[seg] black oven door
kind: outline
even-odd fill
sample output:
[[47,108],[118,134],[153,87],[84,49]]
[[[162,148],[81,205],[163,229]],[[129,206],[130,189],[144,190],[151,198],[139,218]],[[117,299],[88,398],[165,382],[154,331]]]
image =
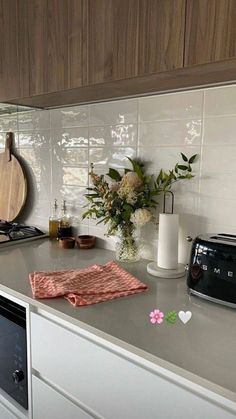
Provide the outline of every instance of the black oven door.
[[26,312],[25,308],[1,296],[0,297],[0,388],[2,389],[26,409],[28,409],[28,396],[27,373],[27,356],[26,333]]

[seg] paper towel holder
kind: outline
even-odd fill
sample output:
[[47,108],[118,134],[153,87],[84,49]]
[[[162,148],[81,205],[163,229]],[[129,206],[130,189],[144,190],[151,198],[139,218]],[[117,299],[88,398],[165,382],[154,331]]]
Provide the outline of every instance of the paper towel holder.
[[[186,272],[185,271],[185,265],[179,263],[176,269],[165,269],[159,266],[158,266],[157,262],[150,262],[147,266],[147,272],[154,276],[162,278],[170,278],[168,279],[175,278],[179,278],[185,276]],[[165,191],[164,195],[163,204],[163,213],[166,214],[173,214],[174,208],[174,195],[172,191]],[[166,212],[166,197],[167,193],[171,195],[171,212]]]

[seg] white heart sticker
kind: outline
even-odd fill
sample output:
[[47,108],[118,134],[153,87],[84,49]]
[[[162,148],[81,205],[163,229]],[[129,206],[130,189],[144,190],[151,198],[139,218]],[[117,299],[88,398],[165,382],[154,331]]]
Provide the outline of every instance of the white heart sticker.
[[192,312],[190,311],[185,311],[187,312],[181,311],[179,311],[178,315],[181,321],[185,324],[190,320],[192,316]]

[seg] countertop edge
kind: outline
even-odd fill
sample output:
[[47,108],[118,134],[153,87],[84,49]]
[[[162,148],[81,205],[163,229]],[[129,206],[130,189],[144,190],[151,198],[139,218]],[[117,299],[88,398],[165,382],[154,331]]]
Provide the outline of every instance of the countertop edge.
[[174,382],[189,391],[196,394],[196,391],[203,399],[214,401],[214,403],[236,414],[236,394],[233,392],[223,387],[173,364],[147,352],[130,344],[96,328],[70,316],[45,304],[38,300],[32,298],[13,290],[10,288],[0,284],[0,290],[32,306],[37,310],[46,312],[62,320],[67,323],[79,328],[88,336],[92,339],[92,335],[99,339],[100,343],[105,347],[107,342],[113,346],[114,352],[120,353],[124,356],[125,352],[130,361],[129,354],[132,354],[132,361],[150,370],[154,370],[161,376],[170,381]]

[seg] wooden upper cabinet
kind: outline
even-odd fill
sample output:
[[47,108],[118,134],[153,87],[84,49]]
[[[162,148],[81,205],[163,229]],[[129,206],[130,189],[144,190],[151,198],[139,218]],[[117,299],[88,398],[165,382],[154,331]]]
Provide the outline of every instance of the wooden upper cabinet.
[[139,2],[136,0],[89,0],[89,8],[88,12],[89,24],[88,36],[89,58],[89,84],[99,83],[133,77],[138,74],[138,24]]
[[68,0],[68,67],[69,87],[74,88],[89,84],[88,83],[88,33],[87,35],[88,27],[88,0]]
[[185,10],[185,0],[139,0],[139,54],[138,69],[139,75],[151,74],[183,67],[184,45]]
[[189,66],[211,62],[213,62],[236,57],[236,0],[187,0],[186,21],[186,33],[185,56],[185,66]]
[[50,92],[69,89],[68,74],[68,4],[67,0],[47,0],[47,23],[48,37],[46,46],[47,52],[47,84],[48,82],[47,91]]
[[18,58],[17,35],[18,28],[17,9],[17,0],[0,0],[0,96],[1,100],[6,100],[12,98],[17,98],[19,95],[19,74],[18,69],[19,65]]
[[47,52],[48,38],[47,11],[47,0],[27,0],[28,24],[28,37],[26,42],[28,42],[29,54],[29,68],[30,90],[30,95],[34,95],[43,93],[47,92],[47,73],[48,65]]

